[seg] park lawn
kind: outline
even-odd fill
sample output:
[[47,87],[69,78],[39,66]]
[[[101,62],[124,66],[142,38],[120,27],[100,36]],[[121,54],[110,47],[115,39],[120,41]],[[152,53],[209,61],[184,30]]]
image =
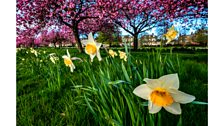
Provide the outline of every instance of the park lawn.
[[[66,48],[57,49],[51,48],[40,48],[36,50],[40,53],[37,58],[34,54],[29,52],[29,49],[23,49],[17,53],[16,75],[17,85],[17,125],[25,126],[30,125],[76,125],[80,126],[95,125],[121,125],[125,126],[134,125],[166,125],[170,126],[179,125],[207,125],[208,119],[208,106],[204,105],[189,103],[181,106],[182,110],[182,115],[172,115],[163,109],[157,114],[152,115],[148,113],[148,107],[142,105],[145,101],[136,96],[132,93],[135,87],[145,82],[141,81],[146,77],[151,78],[159,78],[160,76],[172,73],[178,73],[180,84],[180,90],[196,97],[196,101],[208,102],[208,75],[207,52],[202,52],[195,50],[195,53],[164,51],[164,52],[145,50],[137,52],[131,51],[130,61],[124,62],[117,57],[113,58],[109,57],[105,50],[101,50],[101,55],[104,61],[98,62],[96,57],[93,63],[90,63],[90,59],[88,55],[78,53],[77,49],[69,48],[70,55],[82,58],[84,62],[74,61],[76,68],[72,74],[69,68],[65,66],[61,56],[66,54]],[[50,62],[48,54],[55,53],[60,58],[56,65]]]

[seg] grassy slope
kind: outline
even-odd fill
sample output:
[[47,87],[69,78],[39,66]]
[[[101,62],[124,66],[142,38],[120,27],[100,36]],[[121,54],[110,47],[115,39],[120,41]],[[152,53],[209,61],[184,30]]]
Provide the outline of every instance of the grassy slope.
[[[104,67],[106,64],[100,63],[95,59],[93,66],[85,63],[79,63],[75,60],[76,69],[74,73],[70,73],[68,68],[64,66],[63,61],[60,61],[59,68],[56,67],[50,62],[44,59],[42,63],[32,62],[37,59],[23,51],[17,54],[17,125],[86,125],[97,125],[99,121],[102,125],[111,120],[103,119],[102,115],[108,115],[119,122],[123,122],[124,125],[135,125],[127,120],[132,118],[129,110],[126,103],[115,105],[124,101],[118,100],[116,95],[121,95],[123,90],[118,90],[117,88],[99,87],[99,89],[112,90],[109,94],[113,94],[110,97],[114,97],[115,101],[110,101],[109,97],[105,96],[106,102],[112,104],[108,107],[113,108],[113,105],[118,108],[123,105],[124,110],[119,110],[127,114],[126,115],[118,114],[116,117],[116,110],[103,114],[97,111],[97,107],[94,103],[102,102],[101,97],[90,88],[97,88],[94,81],[94,77],[96,82],[102,82],[102,79],[98,75],[104,76],[99,72],[99,66]],[[167,73],[178,72],[180,81],[180,90],[195,96],[197,101],[202,101],[207,102],[207,77],[207,53],[198,53],[194,54],[180,53],[174,53],[172,57],[176,60],[176,54],[178,54],[179,60],[179,68],[174,64],[173,69],[164,69],[163,74]],[[183,113],[181,116],[183,125],[207,125],[207,105],[202,105],[189,104],[181,106]],[[162,109],[161,115],[162,121],[162,125],[176,125],[180,117],[173,115]],[[145,60],[145,62],[150,61],[148,54],[151,54],[151,52],[144,53],[140,52],[135,52],[131,55],[136,59]],[[145,120],[138,119],[144,122],[139,124],[148,124],[148,117],[147,107],[142,107],[138,110],[146,116],[142,116]],[[111,80],[121,79],[125,80],[125,77],[121,76],[122,72],[119,72],[119,68],[110,75]],[[47,55],[50,52],[56,52],[60,57],[66,53],[65,49],[47,49]],[[75,50],[70,49],[70,55],[84,58],[84,59],[89,60],[87,55],[77,54]],[[136,102],[145,101],[136,97],[131,94],[132,90],[131,90],[125,94],[130,95],[130,99],[136,100]],[[152,76],[154,78],[159,77],[161,73],[156,74],[156,68],[154,72],[148,72],[148,77]],[[133,86],[123,88],[133,89],[138,85],[140,80],[132,80]],[[74,85],[83,85],[86,87],[79,90],[72,90]],[[137,60],[136,66],[139,71],[143,71],[142,66]],[[112,66],[108,66],[111,72],[115,68]],[[107,53],[101,53],[102,57],[106,57]],[[22,61],[22,57],[26,57],[26,61]],[[150,68],[150,64],[146,64],[146,68]],[[96,75],[93,77],[90,76],[91,72]],[[96,112],[98,119],[93,113]],[[165,54],[161,56],[165,59]],[[100,106],[107,110],[105,106]],[[139,73],[143,76],[144,72]],[[91,106],[93,107],[93,111],[91,111]],[[61,114],[65,112],[65,116]],[[107,69],[106,68],[101,70],[103,71]],[[149,74],[151,73],[155,73],[154,75]],[[86,98],[82,95],[85,94]],[[87,79],[89,78],[92,82]],[[121,97],[124,98],[129,96]]]

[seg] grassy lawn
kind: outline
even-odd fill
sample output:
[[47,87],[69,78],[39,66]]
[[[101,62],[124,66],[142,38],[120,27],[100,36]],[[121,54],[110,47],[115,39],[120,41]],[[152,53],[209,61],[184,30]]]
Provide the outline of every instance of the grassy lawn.
[[[66,49],[43,48],[35,49],[40,53],[37,57],[31,53],[29,49],[23,49],[17,52],[17,77],[17,125],[25,126],[34,125],[43,126],[48,125],[57,126],[62,126],[66,125],[73,126],[107,125],[132,126],[157,125],[168,126],[181,125],[185,126],[194,125],[203,126],[208,125],[208,106],[190,103],[188,104],[181,104],[182,115],[172,115],[163,109],[158,113],[153,115],[148,113],[148,107],[143,105],[146,101],[138,97],[132,93],[135,87],[144,83],[143,78],[158,78],[161,76],[172,73],[178,73],[180,84],[180,90],[187,93],[195,96],[197,101],[207,102],[208,98],[208,74],[207,51],[194,50],[189,53],[185,51],[183,52],[176,50],[170,51],[169,49],[160,51],[156,50],[141,50],[137,52],[131,51],[127,63],[119,59],[119,56],[114,58],[109,57],[105,50],[101,50],[101,54],[103,61],[99,62],[96,57],[92,64],[88,55],[78,53],[78,50],[70,48],[68,49],[70,53],[71,57],[80,57],[84,62],[74,61],[76,68],[72,74],[69,68],[65,66],[62,56],[66,54]],[[49,60],[49,53],[56,53],[60,60],[54,64]]]

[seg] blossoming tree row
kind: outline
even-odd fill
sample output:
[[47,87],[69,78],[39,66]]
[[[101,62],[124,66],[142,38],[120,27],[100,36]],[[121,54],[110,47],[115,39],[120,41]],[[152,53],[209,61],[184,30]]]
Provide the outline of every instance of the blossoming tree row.
[[[159,26],[163,25],[161,22],[165,20],[169,20],[171,21],[178,18],[184,18],[188,19],[195,18],[207,18],[207,0],[168,0],[164,1],[158,0],[41,0],[43,1],[35,0],[30,1],[28,0],[17,0],[17,11],[16,15],[17,19],[17,45],[24,43],[28,44],[35,41],[39,41],[42,39],[37,39],[37,36],[41,34],[43,35],[47,33],[45,30],[52,26],[57,26],[60,28],[66,27],[66,31],[70,32],[69,36],[73,36],[74,40],[71,42],[77,42],[80,52],[83,52],[83,50],[80,38],[80,34],[86,34],[84,33],[94,32],[102,30],[105,26],[116,25],[122,28],[127,32],[131,34],[134,38],[134,49],[138,49],[138,38],[139,34],[143,32]],[[61,35],[67,32],[59,32]]]

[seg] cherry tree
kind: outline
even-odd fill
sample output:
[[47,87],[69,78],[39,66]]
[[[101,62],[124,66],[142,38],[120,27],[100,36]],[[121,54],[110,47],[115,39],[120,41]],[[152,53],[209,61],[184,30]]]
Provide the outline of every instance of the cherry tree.
[[[93,0],[41,0],[43,1],[37,0],[17,0],[17,28],[21,26],[27,28],[28,30],[30,25],[35,26],[37,31],[45,27],[45,28],[54,25],[58,26],[62,26],[64,25],[70,28],[71,29],[79,48],[82,53],[83,51],[80,40],[79,35],[79,31],[80,33],[79,27],[80,23],[85,20],[91,18],[98,18],[98,13],[96,7],[96,2]],[[34,27],[30,28],[33,29]]]
[[206,14],[201,13],[205,12],[205,8],[207,8],[207,0],[168,0],[164,1],[158,0],[111,0],[107,1],[103,0],[98,0],[97,3],[98,9],[99,9],[101,13],[100,18],[102,18],[106,17],[111,19],[114,23],[122,28],[127,32],[131,34],[134,38],[134,49],[136,50],[138,47],[138,37],[140,33],[150,30],[155,27],[161,26],[164,25],[161,21],[166,20],[172,21],[174,19],[181,17],[196,17],[205,16],[206,18]]
[[43,39],[49,43],[53,43],[56,48],[56,44],[59,44],[59,46],[62,46],[62,43],[64,43],[68,42],[74,44],[75,42],[75,40],[71,30],[68,27],[64,26],[65,27],[54,29],[52,29],[45,35],[44,36],[45,39]]

